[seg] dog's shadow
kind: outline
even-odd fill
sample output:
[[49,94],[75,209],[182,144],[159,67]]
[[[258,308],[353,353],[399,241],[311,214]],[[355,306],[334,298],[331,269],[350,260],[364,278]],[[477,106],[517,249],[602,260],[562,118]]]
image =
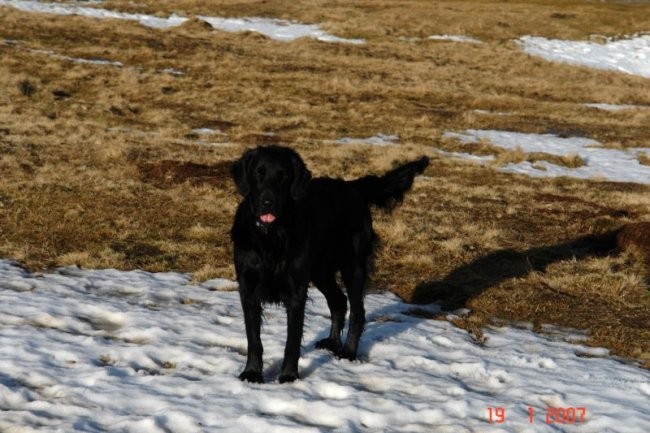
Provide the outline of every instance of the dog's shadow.
[[[510,249],[504,249],[487,254],[457,268],[443,278],[430,281],[424,281],[417,285],[413,298],[414,304],[405,309],[402,305],[388,305],[369,313],[368,323],[359,348],[359,358],[362,362],[367,359],[370,351],[375,344],[404,332],[428,316],[432,316],[441,311],[452,311],[466,306],[469,300],[487,290],[509,279],[523,277],[532,272],[544,272],[548,266],[554,263],[570,259],[583,259],[591,257],[603,257],[612,253],[616,248],[616,240],[617,230],[601,234],[585,236],[557,244],[534,247],[520,252]],[[324,329],[314,341],[307,344],[304,351],[311,352],[314,348],[314,343],[328,334]],[[311,365],[302,373],[306,376],[319,366]],[[317,357],[316,365],[327,362],[328,356]],[[406,314],[410,320],[400,320],[399,314]],[[425,307],[421,304],[434,304]]]
[[499,250],[478,258],[471,262],[457,268],[442,279],[422,282],[415,289],[413,300],[417,304],[434,302],[438,303],[446,310],[452,310],[466,306],[468,301],[486,290],[499,284],[509,279],[523,277],[532,272],[544,272],[548,266],[554,263],[570,259],[579,260],[590,257],[603,257],[608,255],[616,249],[616,238],[618,231],[611,231],[601,234],[583,236],[573,240],[557,244],[535,247],[519,252],[512,249]]

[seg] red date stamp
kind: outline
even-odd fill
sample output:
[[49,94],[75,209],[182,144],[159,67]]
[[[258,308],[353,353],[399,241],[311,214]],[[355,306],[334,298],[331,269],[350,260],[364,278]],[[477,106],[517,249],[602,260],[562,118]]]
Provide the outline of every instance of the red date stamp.
[[[546,407],[546,424],[569,424],[584,423],[586,415],[586,407]],[[532,408],[529,408],[530,411]]]
[[[545,407],[546,416],[544,417],[546,424],[581,424],[585,422],[587,411],[586,407],[574,407]],[[502,424],[506,422],[506,409],[503,407],[487,407],[488,422],[491,424]],[[533,424],[535,420],[535,408],[531,407],[528,407],[528,419],[529,423]]]
[[490,424],[494,423],[501,424],[505,422],[505,409],[502,407],[498,407],[494,408],[492,407],[488,407],[488,419]]

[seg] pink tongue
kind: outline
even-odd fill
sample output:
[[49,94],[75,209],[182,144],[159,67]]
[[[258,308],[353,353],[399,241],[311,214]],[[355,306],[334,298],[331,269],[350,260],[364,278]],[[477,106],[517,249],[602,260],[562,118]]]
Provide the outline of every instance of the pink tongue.
[[260,216],[260,220],[265,223],[271,223],[276,219],[275,215],[269,213]]

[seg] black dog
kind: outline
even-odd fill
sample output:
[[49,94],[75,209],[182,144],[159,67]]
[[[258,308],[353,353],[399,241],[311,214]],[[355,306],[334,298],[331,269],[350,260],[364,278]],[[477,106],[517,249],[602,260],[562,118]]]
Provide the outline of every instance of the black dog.
[[[404,193],[412,186],[414,176],[426,169],[429,160],[425,157],[393,169],[381,177],[370,175],[351,181],[327,178],[311,179],[311,174],[298,154],[291,149],[277,146],[267,146],[249,150],[232,166],[232,174],[238,190],[244,198],[237,210],[231,233],[234,244],[234,258],[248,341],[247,364],[238,378],[252,382],[262,382],[262,358],[263,348],[260,336],[263,303],[280,303],[286,307],[288,327],[280,383],[297,380],[308,284],[312,282],[325,295],[331,314],[330,336],[318,342],[316,347],[329,350],[343,358],[354,360],[365,322],[363,295],[368,279],[370,261],[376,239],[372,226],[369,204],[389,209],[403,198]],[[341,346],[341,335],[347,310],[347,298],[337,284],[335,275],[340,270],[350,303],[350,320],[346,343]]]

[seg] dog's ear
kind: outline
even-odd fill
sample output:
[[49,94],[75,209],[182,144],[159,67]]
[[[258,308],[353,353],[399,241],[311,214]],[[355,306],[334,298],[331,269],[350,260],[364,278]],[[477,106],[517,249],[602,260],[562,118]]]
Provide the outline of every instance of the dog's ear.
[[292,155],[293,173],[293,180],[290,189],[291,197],[295,200],[302,198],[306,194],[307,188],[311,179],[311,172],[308,170],[303,161],[298,154]]
[[248,149],[231,167],[231,175],[236,185],[238,191],[243,197],[247,196],[251,188],[249,177],[249,173],[252,161],[257,153],[257,149]]

